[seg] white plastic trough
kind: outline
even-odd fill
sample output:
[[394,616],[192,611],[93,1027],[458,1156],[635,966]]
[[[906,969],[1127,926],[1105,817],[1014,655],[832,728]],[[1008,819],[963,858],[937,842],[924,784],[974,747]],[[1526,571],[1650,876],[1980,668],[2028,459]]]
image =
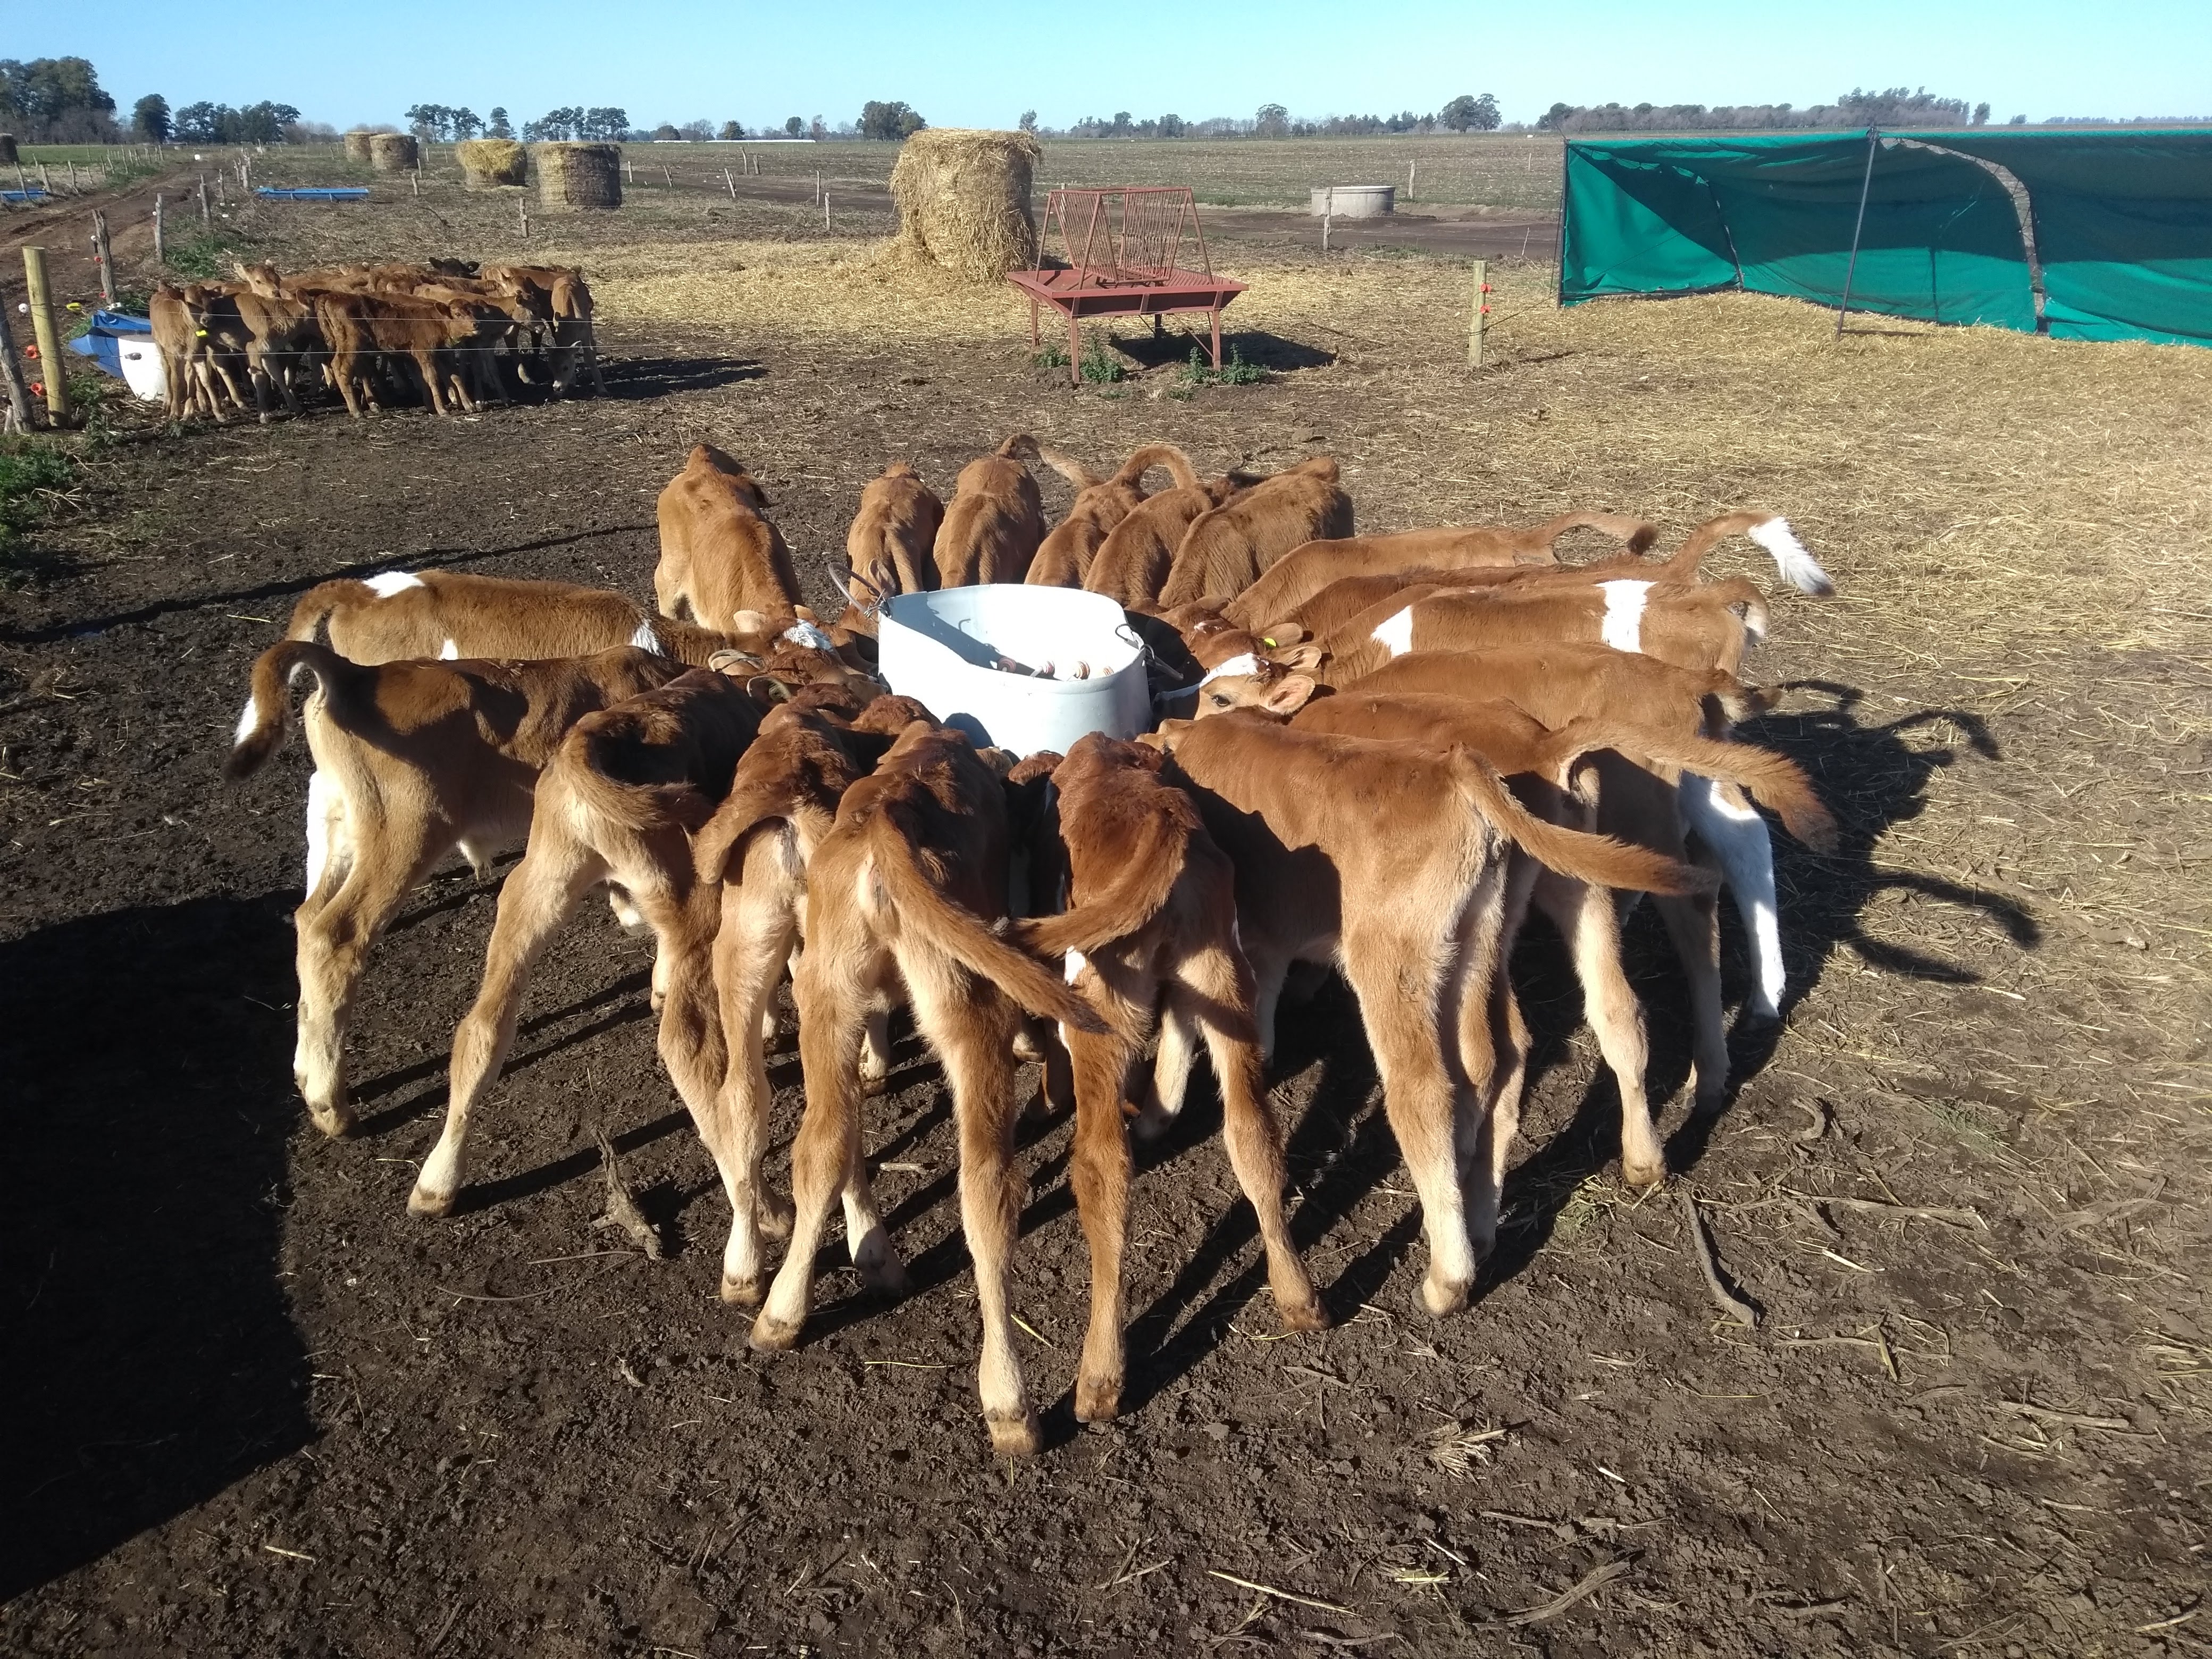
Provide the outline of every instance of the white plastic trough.
[[[918,699],[938,720],[964,731],[973,740],[1025,756],[1046,750],[1064,754],[1078,738],[1094,731],[1127,740],[1153,725],[1142,646],[1119,605],[1103,595],[1070,588],[996,584],[897,595],[884,602],[878,621],[878,674],[894,692]],[[1043,680],[988,666],[1002,655],[1035,669],[1052,664],[1060,678]],[[1066,678],[1078,663],[1089,665],[1088,678]]]

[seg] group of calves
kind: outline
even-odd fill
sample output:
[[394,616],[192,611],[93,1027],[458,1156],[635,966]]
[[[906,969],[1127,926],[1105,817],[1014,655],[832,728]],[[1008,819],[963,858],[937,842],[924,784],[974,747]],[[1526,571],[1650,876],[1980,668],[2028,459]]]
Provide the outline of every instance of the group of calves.
[[[1826,575],[1774,514],[1736,513],[1698,526],[1664,562],[1646,560],[1652,526],[1583,513],[1522,529],[1448,529],[1356,537],[1333,462],[1201,484],[1179,450],[1152,445],[1105,481],[1020,437],[966,469],[946,508],[902,465],[868,486],[851,531],[848,611],[827,629],[800,604],[789,554],[753,478],[704,444],[660,495],[657,615],[614,591],[426,571],[323,583],[301,598],[284,641],[259,657],[228,770],[252,773],[284,739],[290,679],[308,680],[307,896],[298,912],[298,1083],[320,1128],[349,1127],[343,1037],[368,951],[410,890],[457,848],[480,872],[501,846],[526,848],[501,886],[480,994],[454,1036],[446,1126],[410,1197],[418,1213],[447,1213],[464,1183],[468,1129],[507,1055],[531,965],[594,884],[654,934],[658,1048],[731,1200],[722,1297],[757,1309],[755,1346],[790,1347],[808,1317],[814,1259],[835,1204],[861,1278],[886,1294],[904,1284],[863,1155],[862,1101],[886,1079],[890,1010],[902,1000],[948,1075],[957,1128],[960,1200],[981,1316],[981,1401],[999,1450],[1033,1451],[1038,1431],[1012,1341],[1006,1276],[1026,1185],[1013,1159],[1020,1060],[1043,1061],[1042,1103],[1075,1115],[1070,1176],[1093,1264],[1091,1312],[1074,1388],[1076,1415],[1094,1421],[1119,1408],[1129,1132],[1155,1136],[1176,1117],[1201,1043],[1219,1083],[1228,1158],[1258,1217],[1274,1300],[1291,1329],[1328,1322],[1285,1222],[1283,1138],[1263,1082],[1286,980],[1298,963],[1339,969],[1355,993],[1430,1244],[1424,1301],[1439,1315],[1462,1306],[1494,1237],[1529,1042],[1504,964],[1532,906],[1563,933],[1621,1102],[1624,1178],[1647,1185],[1666,1172],[1644,1087],[1644,1017],[1620,967],[1620,919],[1645,894],[1662,915],[1690,985],[1697,1103],[1717,1105],[1728,1079],[1715,893],[1723,877],[1750,924],[1753,1012],[1772,1015],[1784,985],[1765,805],[1803,842],[1826,848],[1833,823],[1797,766],[1729,732],[1768,699],[1737,677],[1767,611],[1751,582],[1698,580],[1701,556],[1724,536],[1747,532],[1801,589],[1828,592]],[[1063,757],[983,750],[872,676],[871,607],[906,586],[1022,579],[1115,582],[1152,650],[1163,723],[1133,743],[1089,735]],[[806,1102],[787,1200],[764,1182],[775,990],[790,969]],[[1039,453],[1078,483],[1074,507],[1048,535],[1024,459]],[[1595,526],[1626,545],[1601,562],[1559,565],[1551,544],[1573,526]],[[1140,493],[1151,464],[1177,480],[1158,496]]]
[[249,409],[267,422],[278,401],[295,416],[302,412],[300,391],[327,383],[356,417],[392,401],[420,401],[443,416],[455,405],[472,413],[486,402],[505,404],[526,384],[564,396],[581,373],[605,391],[596,352],[591,293],[580,271],[569,267],[504,265],[437,259],[428,263],[334,266],[282,276],[271,264],[237,264],[238,282],[157,285],[149,306],[153,336],[165,368],[167,412],[172,420],[203,414],[221,422]]

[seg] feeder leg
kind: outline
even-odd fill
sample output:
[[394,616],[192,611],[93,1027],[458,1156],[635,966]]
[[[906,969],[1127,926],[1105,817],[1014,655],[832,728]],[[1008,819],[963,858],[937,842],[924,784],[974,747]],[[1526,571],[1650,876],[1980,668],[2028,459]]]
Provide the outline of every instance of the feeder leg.
[[1069,363],[1072,384],[1078,386],[1081,385],[1080,362],[1082,352],[1082,343],[1079,318],[1072,311],[1068,319],[1069,351]]
[[1031,301],[1031,329],[1033,350],[1040,349],[1041,343],[1039,307],[1037,300],[1032,295]]
[[1221,309],[1217,306],[1211,310],[1212,368],[1218,374],[1222,368],[1221,349]]

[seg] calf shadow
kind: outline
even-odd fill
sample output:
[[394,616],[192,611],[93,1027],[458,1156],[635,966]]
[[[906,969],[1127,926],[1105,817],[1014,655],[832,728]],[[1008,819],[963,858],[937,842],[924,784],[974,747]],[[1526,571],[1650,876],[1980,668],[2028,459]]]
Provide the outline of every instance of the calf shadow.
[[759,361],[746,358],[701,356],[671,357],[611,358],[603,355],[600,361],[606,384],[604,398],[618,402],[647,401],[681,393],[712,390],[765,377],[767,370]]
[[12,1182],[0,1216],[0,1602],[99,1557],[134,1534],[203,1503],[251,1472],[289,1455],[313,1438],[305,1346],[289,1315],[280,1275],[289,1136],[301,1121],[289,1085],[290,1026],[235,988],[289,977],[289,902],[273,896],[133,907],[48,927],[0,946],[0,1074],[8,1079]]

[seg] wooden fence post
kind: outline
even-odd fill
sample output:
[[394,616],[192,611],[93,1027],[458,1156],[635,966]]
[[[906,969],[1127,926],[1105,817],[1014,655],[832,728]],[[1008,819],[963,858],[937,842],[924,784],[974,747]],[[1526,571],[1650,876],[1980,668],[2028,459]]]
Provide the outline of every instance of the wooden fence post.
[[103,303],[111,307],[116,301],[116,290],[107,218],[103,210],[94,210],[92,238],[94,257],[100,276]]
[[52,307],[44,246],[27,246],[23,251],[29,302],[49,412],[56,424],[67,424],[71,414],[65,363]]
[[211,228],[211,213],[205,175],[202,173],[198,178],[198,201],[204,228]]
[[5,306],[0,304],[0,382],[3,382],[7,401],[7,424],[15,429],[27,431],[34,425],[34,413],[15,347]]
[[831,229],[830,205],[830,198],[825,191],[822,199],[824,215],[824,223],[825,234]]
[[738,199],[735,190],[733,176],[731,169],[726,167],[724,172],[726,188],[733,204]]
[[1473,260],[1474,291],[1468,338],[1468,366],[1477,370],[1482,367],[1485,325],[1485,319],[1489,310],[1486,298],[1492,289],[1486,282],[1486,260]]
[[163,193],[157,191],[154,203],[153,216],[154,246],[157,265],[166,265],[166,254]]

